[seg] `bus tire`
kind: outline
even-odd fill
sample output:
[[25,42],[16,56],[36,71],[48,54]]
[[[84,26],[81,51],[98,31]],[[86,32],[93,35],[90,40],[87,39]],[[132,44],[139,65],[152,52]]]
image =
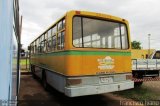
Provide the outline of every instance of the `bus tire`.
[[48,85],[46,77],[46,74],[44,70],[43,69],[42,76],[42,84],[45,90],[48,91]]
[[137,87],[141,87],[143,83],[144,82],[134,82],[134,86]]
[[31,65],[30,64],[31,73],[33,78],[36,79],[35,70],[35,66]]

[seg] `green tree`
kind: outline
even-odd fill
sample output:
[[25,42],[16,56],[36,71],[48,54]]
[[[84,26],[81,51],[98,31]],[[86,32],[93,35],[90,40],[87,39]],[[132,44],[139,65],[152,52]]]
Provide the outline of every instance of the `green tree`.
[[141,46],[141,42],[137,41],[133,41],[132,43],[131,41],[132,49],[141,49],[142,47]]

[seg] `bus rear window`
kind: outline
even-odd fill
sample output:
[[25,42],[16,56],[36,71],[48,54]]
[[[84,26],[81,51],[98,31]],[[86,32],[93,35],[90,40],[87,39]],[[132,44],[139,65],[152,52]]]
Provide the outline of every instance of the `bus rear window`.
[[74,47],[94,48],[103,48],[120,49],[127,49],[129,48],[127,34],[127,30],[126,25],[122,23],[114,22],[103,20],[95,19],[91,18],[81,17],[75,16],[73,19],[73,43]]

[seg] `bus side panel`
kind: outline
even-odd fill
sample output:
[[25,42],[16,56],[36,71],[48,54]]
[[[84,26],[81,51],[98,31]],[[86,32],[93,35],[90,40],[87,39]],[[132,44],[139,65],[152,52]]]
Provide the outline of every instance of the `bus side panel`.
[[31,63],[32,65],[36,65],[37,66],[45,69],[48,70],[58,73],[65,74],[66,73],[64,65],[64,58],[66,57],[62,56],[48,55],[44,54],[43,56],[37,56],[39,55],[35,56],[31,56]]
[[55,53],[54,53],[51,55],[36,56],[32,58],[31,59],[31,64],[37,65],[46,69],[53,71],[53,70],[57,73],[59,73],[68,76],[73,76],[90,75],[104,74],[123,73],[131,73],[131,57],[129,56],[130,54],[128,53],[121,55],[120,54],[116,55],[94,55],[95,54],[88,55],[88,54],[84,52],[80,52],[76,53],[72,51],[72,53],[65,53],[62,55],[55,55]]
[[69,76],[81,76],[82,75],[81,71],[82,73],[83,65],[83,56],[71,55],[67,56],[66,55],[65,63],[66,71],[66,75]]
[[47,56],[44,54],[46,56],[35,56],[31,57],[31,64],[34,65],[35,65],[35,73],[38,77],[42,79],[42,73],[43,69],[45,71],[47,83],[57,90],[61,92],[64,92],[65,84],[66,80],[64,79],[66,79],[64,75],[66,75],[66,73],[64,63],[65,56],[55,56],[53,55]]
[[46,73],[47,83],[57,90],[63,93],[64,93],[64,91],[66,83],[66,77],[60,74],[58,74],[52,71],[48,71],[47,69]]

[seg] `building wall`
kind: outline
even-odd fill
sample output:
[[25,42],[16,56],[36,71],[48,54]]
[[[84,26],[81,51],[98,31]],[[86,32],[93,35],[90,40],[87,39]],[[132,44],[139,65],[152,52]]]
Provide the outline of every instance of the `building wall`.
[[[132,49],[131,51],[131,55],[132,59],[146,59],[148,54],[148,49],[141,49],[143,50],[136,49]],[[156,50],[154,49],[150,49],[150,55]]]

